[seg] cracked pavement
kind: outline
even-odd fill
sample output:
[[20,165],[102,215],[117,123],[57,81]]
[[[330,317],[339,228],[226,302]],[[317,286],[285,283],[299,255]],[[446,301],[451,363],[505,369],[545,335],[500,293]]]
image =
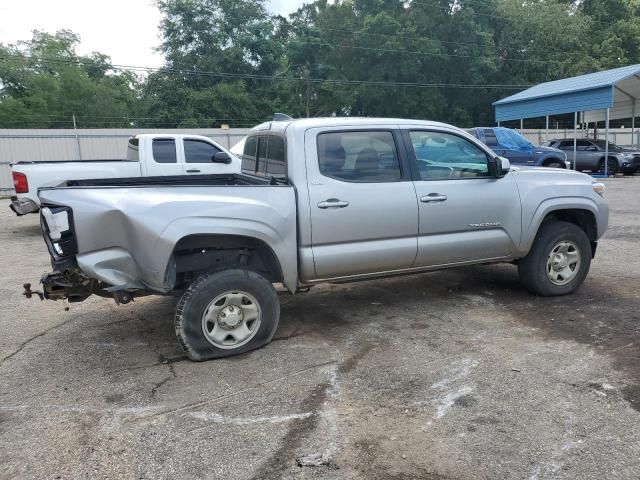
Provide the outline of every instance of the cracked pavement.
[[519,286],[515,268],[509,265],[476,267],[346,285],[326,285],[296,296],[284,295],[279,329],[271,345],[243,356],[201,363],[187,361],[172,331],[175,297],[145,297],[123,307],[97,296],[77,305],[22,298],[21,284],[36,281],[50,266],[35,214],[17,219],[8,209],[8,201],[0,200],[0,460],[0,478],[47,478],[392,479],[635,479],[640,477],[640,301],[637,284],[640,278],[640,217],[635,206],[640,202],[640,177],[607,180],[607,197],[611,207],[611,228],[600,244],[589,278],[579,292],[569,297],[547,299],[531,296]]

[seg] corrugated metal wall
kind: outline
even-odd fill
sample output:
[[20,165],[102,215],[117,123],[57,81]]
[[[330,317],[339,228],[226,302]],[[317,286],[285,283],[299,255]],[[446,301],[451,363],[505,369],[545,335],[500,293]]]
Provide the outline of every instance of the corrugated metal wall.
[[179,129],[169,130],[147,129],[77,129],[77,138],[74,130],[59,129],[55,130],[23,129],[0,129],[0,195],[11,193],[13,186],[9,164],[20,161],[57,160],[64,161],[80,159],[79,152],[84,160],[112,159],[123,158],[126,153],[126,147],[128,138],[135,134],[154,133],[179,133],[203,135],[228,148],[232,146],[245,136],[249,129]]

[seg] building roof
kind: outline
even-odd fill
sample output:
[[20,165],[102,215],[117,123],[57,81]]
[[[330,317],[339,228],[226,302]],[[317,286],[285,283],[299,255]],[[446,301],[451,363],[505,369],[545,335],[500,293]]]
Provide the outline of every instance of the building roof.
[[[539,84],[495,102],[496,114],[496,121],[511,120],[574,112],[591,112],[608,108],[613,108],[611,118],[629,118],[632,113],[632,105],[635,100],[640,98],[640,64],[623,67]],[[600,119],[604,117],[603,113],[590,115],[592,119]]]

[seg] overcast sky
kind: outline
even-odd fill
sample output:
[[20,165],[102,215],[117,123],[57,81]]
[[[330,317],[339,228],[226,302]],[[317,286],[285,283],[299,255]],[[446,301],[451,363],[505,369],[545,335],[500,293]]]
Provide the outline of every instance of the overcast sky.
[[[84,54],[97,51],[111,56],[114,65],[158,66],[162,64],[162,56],[152,50],[159,45],[158,27],[161,17],[152,0],[110,0],[106,1],[86,0],[1,0],[0,5],[0,42],[5,44],[30,39],[32,30],[36,29],[51,32],[62,29],[69,29],[80,35],[82,42],[78,52]],[[268,6],[272,12],[285,15],[295,10],[304,3],[304,0],[268,0]]]

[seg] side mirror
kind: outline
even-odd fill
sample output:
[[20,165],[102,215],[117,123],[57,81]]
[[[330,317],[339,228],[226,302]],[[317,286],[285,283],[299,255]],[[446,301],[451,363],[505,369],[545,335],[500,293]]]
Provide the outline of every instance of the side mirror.
[[499,156],[495,158],[495,163],[496,167],[495,170],[495,174],[496,178],[501,178],[509,173],[511,167],[510,162],[507,158]]
[[212,163],[217,163],[230,164],[232,160],[230,155],[228,153],[224,152],[217,152],[211,159]]
[[586,146],[585,151],[591,151],[589,152],[598,151],[598,148],[596,147],[597,146],[591,145],[587,147]]

